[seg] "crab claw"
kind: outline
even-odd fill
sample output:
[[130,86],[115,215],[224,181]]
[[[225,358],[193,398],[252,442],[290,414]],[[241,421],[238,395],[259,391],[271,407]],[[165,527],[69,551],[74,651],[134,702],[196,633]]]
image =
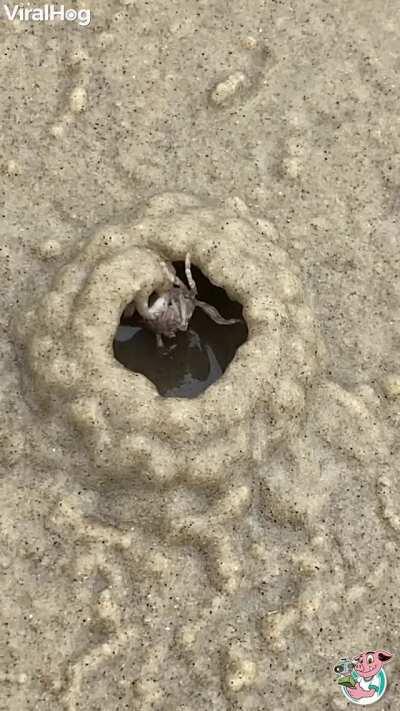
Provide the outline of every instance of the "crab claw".
[[234,319],[226,319],[222,317],[219,313],[216,308],[202,301],[196,300],[196,306],[200,307],[214,322],[220,325],[229,325],[240,322],[240,319],[232,318]]

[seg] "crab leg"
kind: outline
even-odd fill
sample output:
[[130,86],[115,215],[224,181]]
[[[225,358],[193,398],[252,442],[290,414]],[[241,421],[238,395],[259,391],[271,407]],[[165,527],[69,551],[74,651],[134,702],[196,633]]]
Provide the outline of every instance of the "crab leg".
[[175,286],[177,286],[183,289],[187,292],[189,291],[187,287],[181,279],[176,275],[174,278],[174,282]]
[[162,264],[162,267],[164,271],[170,280],[172,285],[174,285],[182,288],[187,291],[187,287],[177,275],[173,266],[171,263],[166,263],[166,262]]
[[214,322],[220,325],[228,325],[237,323],[241,320],[234,318],[232,319],[226,319],[222,317],[219,313],[216,308],[202,301],[196,300],[196,306],[200,307]]
[[190,289],[195,296],[197,293],[197,287],[192,275],[191,270],[191,266],[190,255],[191,254],[187,253],[185,259],[185,272],[186,276]]
[[174,284],[176,280],[176,275],[175,270],[172,264],[168,262],[162,262],[161,267],[171,283],[172,284]]

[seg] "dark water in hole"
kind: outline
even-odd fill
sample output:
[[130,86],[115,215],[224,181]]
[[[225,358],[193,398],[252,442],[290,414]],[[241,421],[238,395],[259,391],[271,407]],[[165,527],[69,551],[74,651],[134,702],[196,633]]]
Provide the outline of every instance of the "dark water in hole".
[[[157,348],[155,334],[143,327],[143,323],[137,313],[131,319],[122,319],[115,336],[113,346],[115,358],[127,368],[144,375],[155,384],[160,394],[166,397],[181,397],[194,398],[206,389],[222,375],[233,358],[237,349],[247,338],[248,330],[242,314],[242,307],[239,303],[231,301],[222,288],[214,286],[202,273],[198,268],[192,265],[192,273],[198,288],[198,298],[216,307],[224,318],[240,318],[241,322],[231,325],[217,325],[200,309],[196,308],[187,332],[178,332],[174,339],[163,338],[165,348]],[[175,262],[174,266],[179,277],[186,283],[183,262]]]

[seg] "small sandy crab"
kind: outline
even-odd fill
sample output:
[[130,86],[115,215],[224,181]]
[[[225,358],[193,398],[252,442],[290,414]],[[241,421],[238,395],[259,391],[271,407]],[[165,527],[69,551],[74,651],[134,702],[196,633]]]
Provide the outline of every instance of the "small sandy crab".
[[172,264],[165,261],[162,265],[164,270],[171,285],[169,289],[158,291],[156,299],[149,306],[149,296],[137,295],[134,301],[126,307],[123,316],[127,318],[131,317],[136,309],[142,318],[146,326],[155,333],[158,347],[163,347],[163,336],[171,339],[176,336],[177,331],[187,331],[190,320],[196,308],[200,308],[215,322],[221,325],[228,325],[237,323],[239,319],[226,319],[221,316],[216,308],[207,303],[197,299],[197,287],[191,272],[190,256],[187,252],[185,260],[185,272],[189,287],[178,277]]

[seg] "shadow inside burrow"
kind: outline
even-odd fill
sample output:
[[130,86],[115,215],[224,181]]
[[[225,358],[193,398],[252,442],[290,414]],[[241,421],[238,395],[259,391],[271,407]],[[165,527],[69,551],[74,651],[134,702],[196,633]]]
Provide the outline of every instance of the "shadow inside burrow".
[[[243,308],[241,304],[230,299],[224,289],[213,284],[196,266],[192,264],[192,274],[198,289],[198,299],[214,306],[225,319],[233,318],[240,319],[237,323],[226,325],[217,324],[197,306],[186,332],[180,332],[172,339],[164,338],[164,347],[157,347],[155,334],[147,328],[137,312],[131,317],[122,316],[114,338],[113,349],[115,358],[129,370],[142,374],[155,384],[160,395],[167,397],[194,398],[203,392],[213,383],[219,379],[233,359],[237,350],[247,339],[248,329],[243,316]],[[173,262],[177,275],[186,284],[184,261]]]

